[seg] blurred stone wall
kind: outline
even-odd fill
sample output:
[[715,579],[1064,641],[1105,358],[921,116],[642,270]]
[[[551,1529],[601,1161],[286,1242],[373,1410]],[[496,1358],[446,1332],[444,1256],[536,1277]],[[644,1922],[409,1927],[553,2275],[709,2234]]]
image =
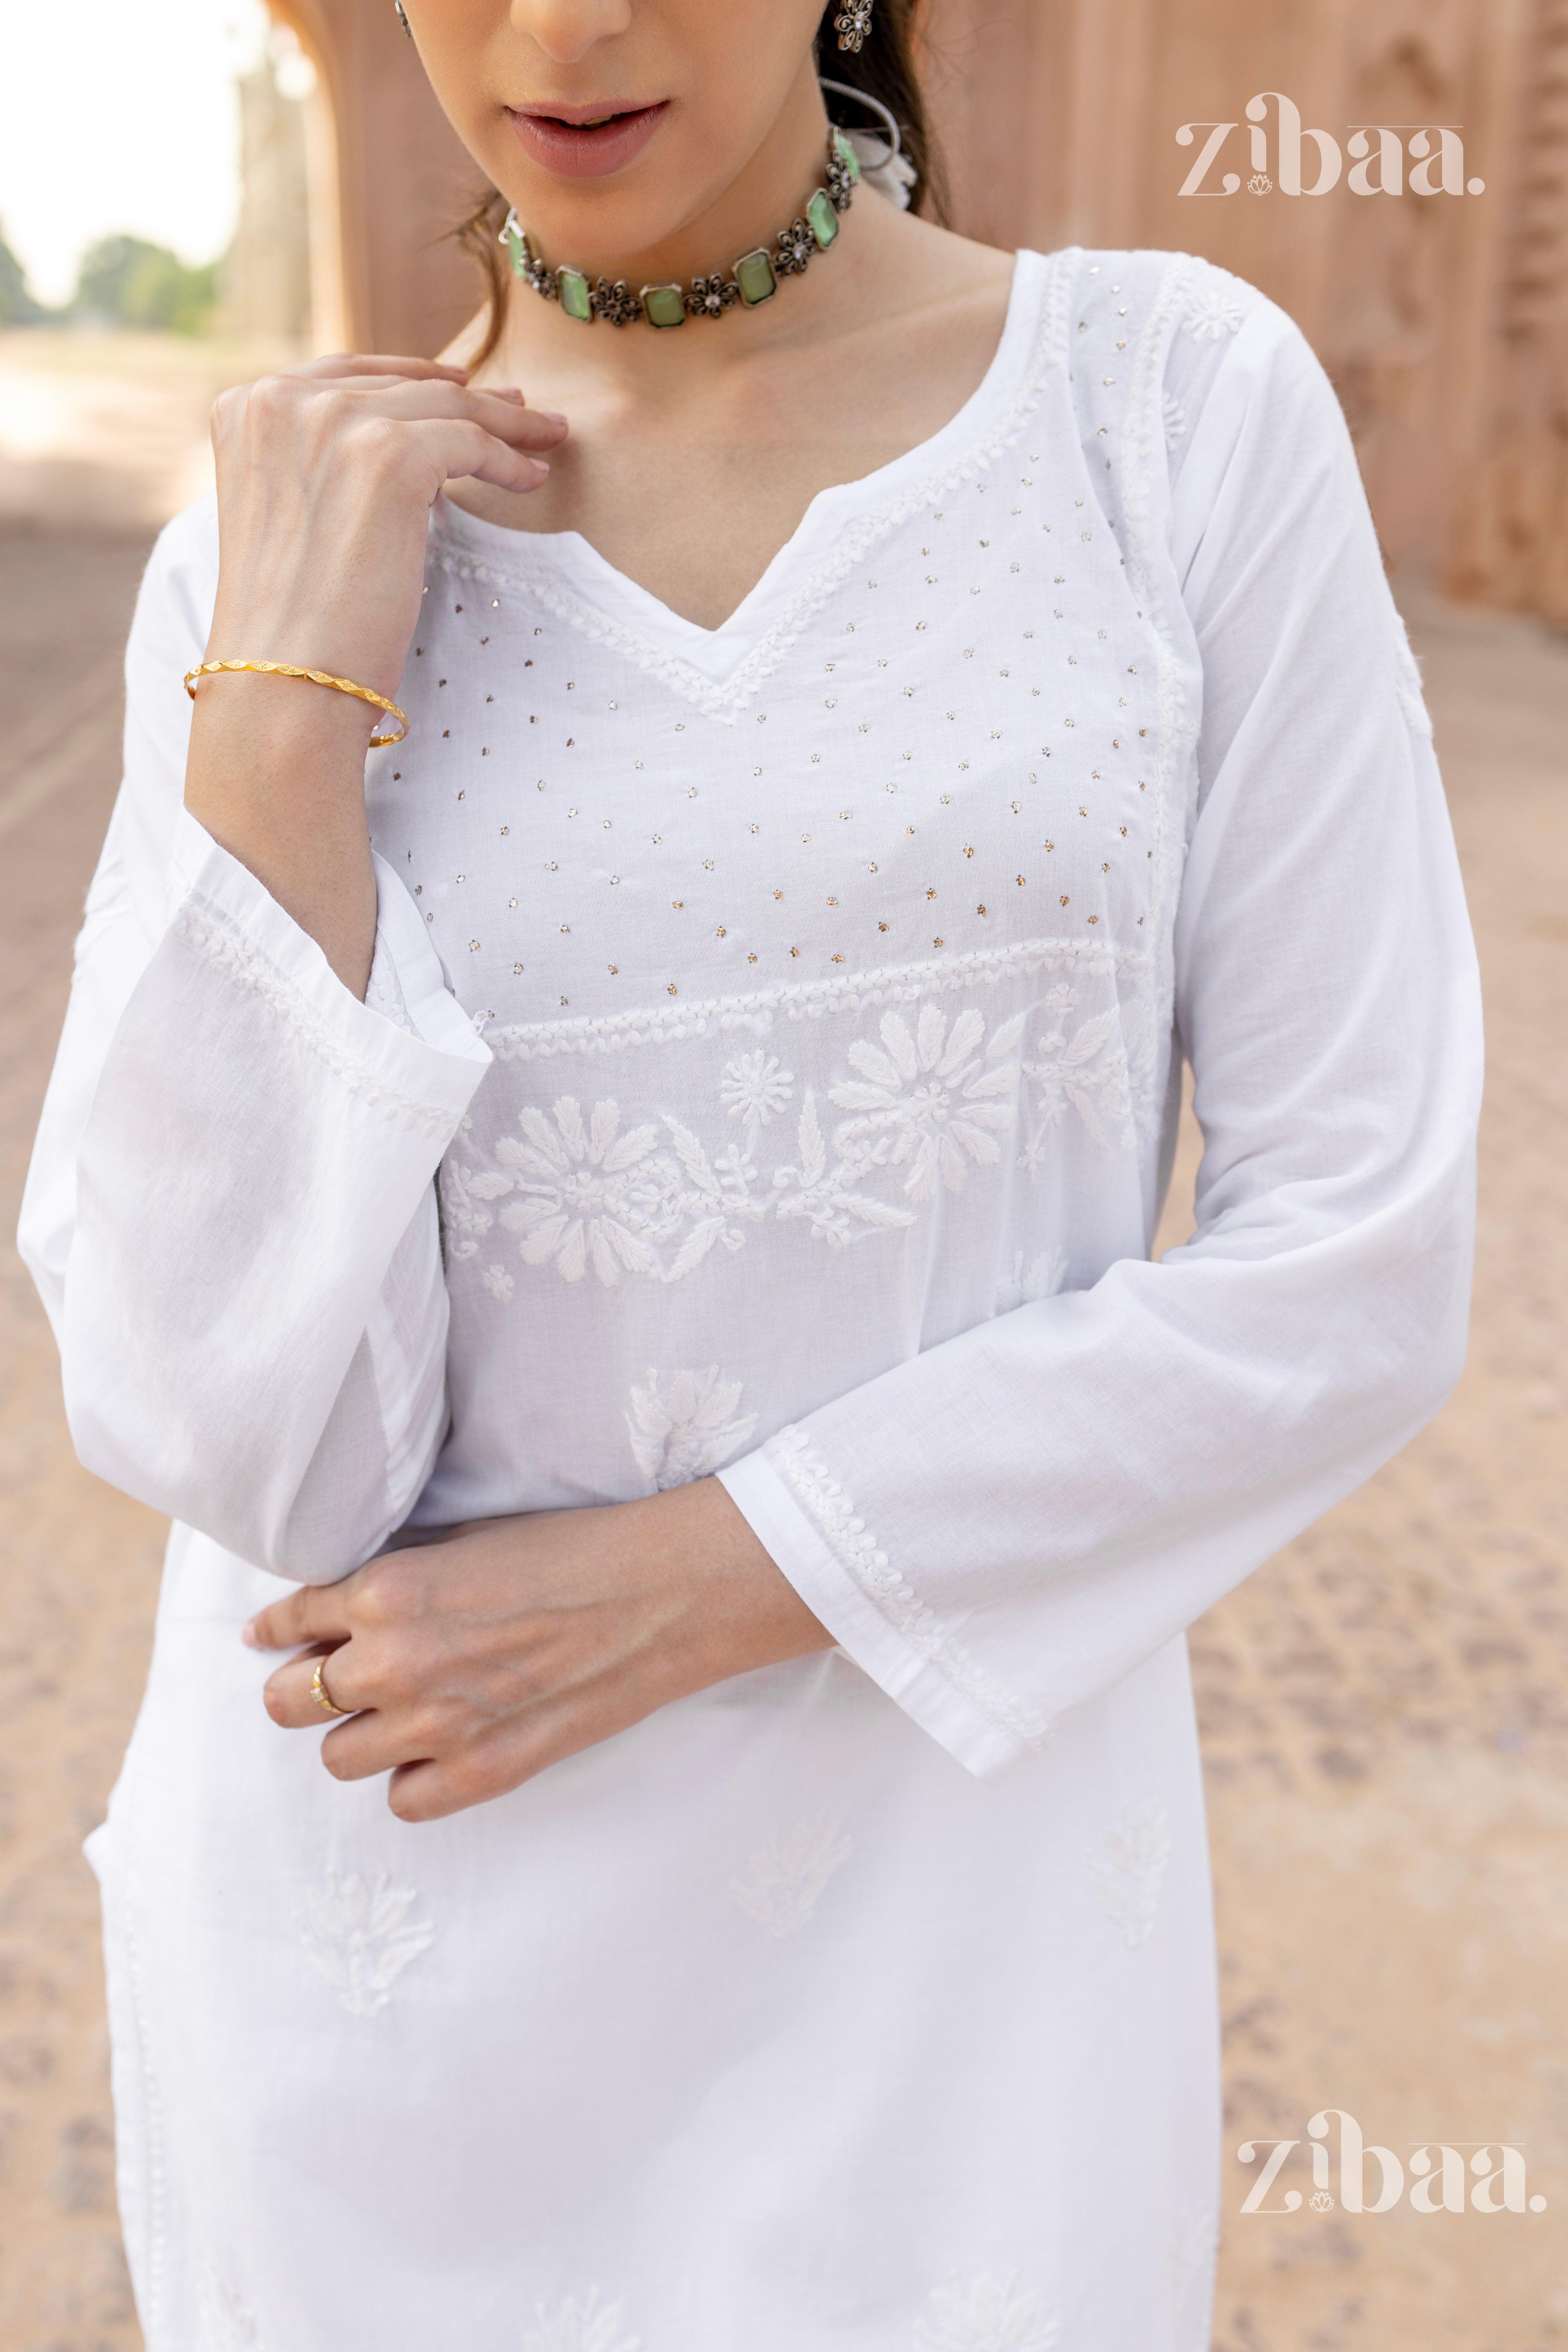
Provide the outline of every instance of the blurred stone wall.
[[[1198,251],[1255,281],[1296,317],[1330,370],[1350,416],[1389,562],[1470,597],[1530,609],[1568,626],[1568,0],[929,0],[929,80],[950,157],[957,226],[1004,244],[1144,244]],[[475,299],[471,268],[441,236],[464,208],[477,177],[431,96],[389,0],[272,0],[319,64],[332,126],[342,341],[430,352],[451,333]],[[1337,142],[1342,173],[1322,194],[1284,193],[1278,94]],[[1434,152],[1444,125],[1462,136],[1465,182],[1484,180],[1484,194],[1415,192],[1423,129]],[[1236,122],[1205,188],[1236,173],[1235,194],[1178,194],[1208,133],[1178,146],[1179,125]],[[1372,189],[1384,178],[1379,126],[1397,137],[1403,194],[1354,193],[1352,135],[1363,127],[1373,153],[1359,168]],[[1247,101],[1266,92],[1263,173],[1252,170]],[[1305,185],[1316,176],[1317,148],[1307,140]]]

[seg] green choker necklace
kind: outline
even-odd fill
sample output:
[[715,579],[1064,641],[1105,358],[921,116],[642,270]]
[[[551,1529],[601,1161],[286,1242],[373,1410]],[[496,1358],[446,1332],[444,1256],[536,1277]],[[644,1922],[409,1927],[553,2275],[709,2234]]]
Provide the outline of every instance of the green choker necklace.
[[689,316],[717,317],[734,306],[755,307],[774,296],[782,278],[802,273],[817,252],[828,249],[839,234],[838,215],[847,210],[861,168],[849,140],[835,127],[830,131],[825,177],[797,216],[779,234],[773,249],[759,247],[737,258],[730,275],[698,276],[687,286],[676,282],[645,286],[634,296],[626,280],[592,282],[584,273],[565,264],[551,268],[536,253],[512,209],[500,233],[516,274],[545,299],[559,301],[566,315],[585,323],[603,318],[620,327],[640,320],[658,329],[680,326]]

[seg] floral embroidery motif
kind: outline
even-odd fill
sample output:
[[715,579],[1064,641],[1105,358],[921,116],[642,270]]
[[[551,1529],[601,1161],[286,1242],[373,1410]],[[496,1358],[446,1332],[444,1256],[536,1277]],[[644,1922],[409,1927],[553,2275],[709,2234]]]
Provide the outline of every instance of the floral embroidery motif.
[[[661,1148],[657,1127],[647,1122],[622,1134],[620,1108],[613,1099],[595,1103],[586,1125],[574,1097],[557,1099],[548,1118],[537,1106],[525,1106],[517,1116],[523,1139],[503,1135],[493,1147],[498,1168],[477,1171],[450,1158],[443,1170],[443,1202],[452,1258],[472,1257],[494,1223],[520,1235],[519,1253],[525,1265],[552,1264],[564,1280],[576,1283],[591,1265],[602,1286],[612,1287],[626,1271],[668,1283],[685,1277],[720,1239],[732,1250],[745,1240],[737,1220],[765,1216],[767,1206],[750,1198],[757,1171],[734,1145],[710,1162],[697,1138],[672,1118],[664,1118],[671,1149]],[[497,1264],[481,1276],[485,1287],[502,1302],[511,1295],[512,1278]],[[679,1237],[679,1247],[667,1265],[658,1247]],[[493,1215],[489,1202],[505,1202]]]
[[1173,449],[1177,441],[1185,436],[1187,428],[1185,411],[1172,394],[1168,390],[1163,394],[1163,417],[1166,449]]
[[739,1908],[777,1939],[796,1935],[808,1924],[829,1881],[852,1851],[851,1841],[839,1835],[839,1822],[834,1817],[802,1822],[749,1857],[745,1875],[731,1880],[729,1892]]
[[384,1872],[371,1884],[356,1873],[343,1875],[328,1869],[325,1888],[310,1896],[301,1924],[301,1938],[310,1959],[350,2014],[365,2019],[374,2016],[388,2004],[396,1978],[435,1940],[435,1925],[409,1916],[418,1897],[415,1889],[394,1885]]
[[999,1314],[1058,1294],[1065,1284],[1068,1268],[1064,1254],[1054,1250],[1037,1254],[1026,1271],[1022,1251],[1015,1253],[1013,1274],[998,1282],[994,1311]]
[[950,1022],[935,1004],[928,1003],[921,1009],[914,1034],[900,1015],[889,1011],[880,1021],[881,1049],[862,1039],[849,1047],[847,1059],[860,1078],[833,1086],[829,1097],[837,1107],[862,1114],[839,1127],[834,1142],[843,1155],[884,1134],[889,1139],[889,1164],[910,1167],[902,1190],[917,1204],[930,1201],[940,1180],[950,1192],[963,1190],[969,1162],[995,1165],[1002,1154],[995,1136],[1012,1127],[1016,1107],[996,1097],[1014,1096],[1017,1066],[1004,1061],[1021,1037],[1026,1015],[1017,1014],[998,1029],[981,1057],[985,1021],[972,1008]]
[[782,1068],[778,1059],[759,1049],[734,1058],[726,1065],[720,1088],[721,1101],[731,1117],[744,1119],[750,1129],[766,1125],[787,1107],[794,1088],[794,1074]]
[[1058,2336],[1058,2322],[1046,2316],[1040,2294],[1020,2289],[1014,2273],[998,2281],[984,2273],[966,2288],[955,2278],[931,2294],[926,2315],[915,2324],[915,2341],[938,2352],[1052,2352]]
[[1077,1003],[1077,990],[1063,981],[1047,992],[1043,1007],[1055,1024],[1039,1042],[1036,1058],[1022,1066],[1040,1089],[1035,1108],[1038,1122],[1027,1139],[1022,1160],[1033,1177],[1045,1163],[1047,1138],[1060,1124],[1069,1105],[1076,1109],[1093,1141],[1103,1146],[1131,1149],[1134,1143],[1127,1031],[1120,1003],[1080,1022],[1069,1040],[1066,1024]]
[[601,1284],[612,1286],[623,1269],[646,1274],[658,1271],[651,1236],[669,1232],[679,1219],[674,1197],[679,1182],[668,1160],[657,1153],[657,1129],[647,1123],[621,1135],[619,1108],[612,1099],[595,1105],[586,1130],[577,1100],[564,1096],[552,1106],[553,1128],[540,1108],[526,1105],[518,1116],[525,1140],[502,1137],[494,1154],[521,1196],[499,1211],[501,1226],[521,1234],[520,1255],[529,1265],[552,1261],[564,1280],[580,1281],[591,1258]]
[[691,1188],[680,1197],[681,1213],[697,1220],[692,1232],[681,1244],[664,1278],[671,1282],[681,1278],[701,1262],[717,1240],[731,1251],[741,1249],[746,1238],[737,1220],[758,1221],[767,1216],[767,1202],[752,1200],[751,1186],[759,1180],[750,1156],[731,1143],[710,1162],[697,1137],[668,1115],[665,1116],[672,1144]]
[[912,1225],[915,1213],[880,1201],[856,1189],[872,1168],[886,1160],[888,1148],[885,1140],[877,1148],[840,1156],[830,1170],[813,1092],[806,1090],[797,1129],[798,1163],[775,1170],[773,1181],[779,1195],[775,1213],[780,1222],[804,1218],[815,1236],[836,1247],[846,1247],[856,1236],[856,1225],[885,1229]]
[[662,1493],[715,1471],[753,1433],[758,1415],[736,1413],[743,1383],[725,1381],[718,1367],[710,1366],[705,1371],[678,1370],[662,1373],[649,1369],[646,1387],[632,1387],[632,1412],[626,1416],[632,1450],[638,1465]]
[[202,2352],[262,2352],[263,2341],[254,2310],[243,2301],[230,2283],[209,2267],[203,2277],[199,2299]]
[[1121,1825],[1105,1832],[1100,1854],[1089,1856],[1089,1870],[1106,1914],[1131,1950],[1147,1945],[1152,1934],[1172,1851],[1167,1811],[1163,1806],[1152,1804],[1127,1811]]
[[[516,1236],[524,1265],[548,1265],[574,1284],[592,1270],[605,1288],[632,1274],[668,1285],[685,1278],[721,1244],[731,1253],[743,1247],[752,1223],[800,1222],[829,1246],[842,1249],[869,1232],[906,1228],[943,1192],[961,1193],[973,1168],[997,1165],[1018,1116],[1021,1074],[1039,1088],[1024,1163],[1038,1173],[1048,1133],[1073,1107],[1095,1142],[1132,1144],[1131,1042],[1138,1032],[1139,999],[1113,1006],[1067,1033],[1078,989],[1066,980],[986,1034],[985,1015],[971,1007],[952,1016],[928,1001],[912,1019],[884,1010],[875,1037],[855,1039],[845,1055],[851,1073],[827,1087],[826,1098],[846,1116],[826,1130],[816,1089],[805,1089],[795,1115],[795,1158],[765,1174],[755,1157],[763,1131],[795,1102],[795,1076],[761,1046],[730,1058],[718,1083],[719,1104],[744,1132],[711,1155],[698,1134],[667,1112],[626,1129],[616,1100],[598,1100],[588,1116],[573,1095],[518,1111],[517,1129],[495,1141],[488,1167],[466,1164],[474,1149],[472,1120],[465,1119],[442,1171],[443,1234],[449,1262],[475,1259],[497,1226]],[[495,1259],[479,1271],[480,1286],[502,1304],[514,1295],[515,1276]],[[1017,1060],[1026,1024],[1042,1008],[1051,1023],[1032,1061]],[[886,1197],[890,1178],[902,1198]]]
[[1237,331],[1245,320],[1245,290],[1240,282],[1226,271],[1208,269],[1191,291],[1184,316],[1194,341],[1221,340],[1226,333]]
[[521,2352],[640,2352],[640,2339],[622,2334],[623,2305],[601,2305],[597,2289],[592,2289],[583,2305],[571,2297],[551,2309],[536,2305],[537,2328],[522,2337]]
[[[482,1237],[493,1228],[494,1216],[485,1203],[511,1189],[510,1180],[489,1171],[472,1170],[449,1156],[439,1170],[444,1245],[447,1258],[456,1263],[475,1257]],[[458,1140],[471,1144],[473,1130],[472,1118],[466,1115],[458,1127]],[[497,1297],[509,1295],[487,1280],[486,1286]]]

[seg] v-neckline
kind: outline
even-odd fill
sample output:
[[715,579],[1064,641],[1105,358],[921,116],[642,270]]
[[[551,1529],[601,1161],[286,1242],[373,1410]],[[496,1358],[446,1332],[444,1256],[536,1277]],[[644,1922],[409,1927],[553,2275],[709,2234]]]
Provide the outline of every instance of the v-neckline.
[[513,529],[474,515],[441,495],[433,511],[434,531],[492,578],[542,590],[542,575],[552,574],[563,595],[545,600],[600,615],[616,636],[623,635],[714,681],[731,674],[824,562],[850,522],[871,509],[894,509],[913,483],[943,474],[952,461],[974,444],[1023,388],[1037,342],[1038,318],[1049,262],[1047,257],[1024,247],[1016,253],[999,342],[979,383],[951,418],[933,434],[868,474],[819,490],[752,588],[722,623],[710,629],[679,614],[605,556],[578,530],[542,532]]

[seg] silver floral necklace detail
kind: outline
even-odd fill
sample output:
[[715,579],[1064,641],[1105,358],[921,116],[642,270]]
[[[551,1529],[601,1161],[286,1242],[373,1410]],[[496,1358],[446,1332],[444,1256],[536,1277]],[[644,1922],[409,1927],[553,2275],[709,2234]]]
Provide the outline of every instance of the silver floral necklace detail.
[[513,208],[509,212],[500,236],[517,276],[544,299],[558,301],[565,314],[586,324],[601,318],[620,328],[640,320],[661,330],[680,326],[688,317],[718,317],[734,306],[755,307],[774,296],[781,279],[803,273],[818,252],[826,252],[839,234],[839,216],[848,209],[862,166],[849,138],[835,125],[829,132],[824,179],[795,219],[779,232],[773,247],[758,247],[737,258],[730,272],[693,277],[689,286],[677,282],[645,285],[634,296],[626,280],[589,279],[586,274],[564,263],[552,268],[536,253]]

